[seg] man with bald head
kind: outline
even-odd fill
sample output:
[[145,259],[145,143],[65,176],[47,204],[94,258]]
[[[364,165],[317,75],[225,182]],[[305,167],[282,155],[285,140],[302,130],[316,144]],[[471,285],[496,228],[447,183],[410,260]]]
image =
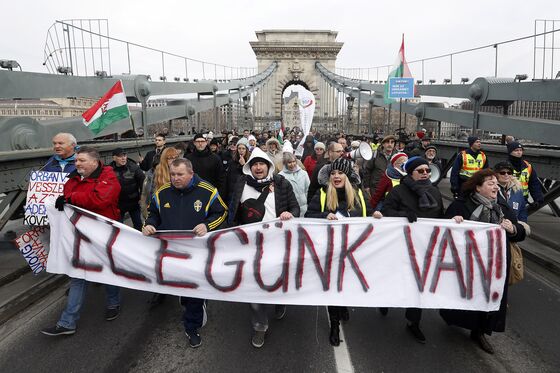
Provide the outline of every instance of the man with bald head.
[[59,133],[54,136],[52,140],[54,154],[48,161],[41,171],[71,173],[76,169],[75,164],[76,156],[75,149],[76,151],[77,142],[76,138],[71,133]]

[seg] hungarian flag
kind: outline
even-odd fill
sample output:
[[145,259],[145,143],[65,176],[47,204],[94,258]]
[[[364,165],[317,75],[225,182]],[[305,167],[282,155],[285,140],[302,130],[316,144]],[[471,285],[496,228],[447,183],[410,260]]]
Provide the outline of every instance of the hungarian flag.
[[412,76],[405,58],[404,34],[403,33],[401,46],[398,53],[397,59],[393,65],[387,79],[384,89],[384,102],[387,104],[395,102],[396,101],[389,98],[389,79],[395,77],[401,77],[411,78]]
[[84,125],[87,127],[96,135],[100,133],[104,129],[111,124],[118,121],[129,117],[130,115],[122,85],[122,81],[119,80],[104,96],[89,109],[82,114]]

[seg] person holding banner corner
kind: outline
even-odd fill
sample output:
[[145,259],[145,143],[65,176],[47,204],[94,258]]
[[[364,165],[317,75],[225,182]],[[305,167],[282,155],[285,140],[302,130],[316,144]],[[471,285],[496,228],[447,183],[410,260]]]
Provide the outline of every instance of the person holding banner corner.
[[[518,242],[524,240],[526,232],[523,226],[519,224],[515,214],[509,207],[505,200],[498,199],[499,185],[494,172],[490,169],[483,169],[473,174],[462,186],[462,197],[454,201],[448,208],[445,214],[445,218],[452,218],[458,223],[469,220],[495,224],[499,224],[506,232],[506,241],[511,242]],[[491,312],[442,309],[440,314],[447,324],[461,327],[470,330],[470,337],[481,349],[490,354],[494,354],[494,349],[484,335],[490,335],[494,332],[503,332],[505,328],[507,305],[508,281],[505,281],[499,310]],[[508,243],[506,246],[506,279],[509,278],[511,256]]]
[[[68,179],[64,186],[64,194],[57,198],[55,205],[62,212],[66,203],[75,205],[114,220],[120,220],[120,212],[118,204],[121,186],[111,166],[104,166],[101,161],[99,152],[94,147],[84,146],[77,151],[76,160],[76,170],[69,174]],[[71,278],[67,302],[66,306],[59,320],[55,326],[41,330],[43,334],[51,336],[70,335],[76,333],[76,323],[80,316],[80,311],[85,299],[88,283],[85,279]],[[110,321],[116,319],[120,312],[120,289],[112,285],[105,285],[107,296],[107,304],[105,312],[105,320]]]
[[[203,236],[208,232],[218,229],[226,221],[227,209],[218,192],[217,188],[207,182],[194,173],[192,163],[185,158],[174,159],[170,166],[170,183],[164,185],[156,191],[149,206],[148,216],[142,230],[143,234],[147,236],[155,234],[159,230],[191,230],[197,236]],[[189,340],[189,345],[193,348],[199,347],[202,342],[199,332],[204,323],[205,315],[205,300],[191,297],[181,297],[180,302],[184,309],[182,318],[186,334]]]

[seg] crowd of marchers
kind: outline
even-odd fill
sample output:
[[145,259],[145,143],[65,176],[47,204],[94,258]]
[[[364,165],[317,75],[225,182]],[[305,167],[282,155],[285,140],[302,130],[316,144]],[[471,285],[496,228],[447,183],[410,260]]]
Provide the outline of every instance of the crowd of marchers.
[[[315,132],[306,136],[296,131],[287,132],[283,138],[275,132],[252,133],[245,130],[214,137],[212,133],[196,134],[190,142],[168,146],[164,134],[154,136],[155,147],[136,162],[130,159],[123,148],[114,149],[111,164],[104,164],[98,151],[92,146],[78,146],[75,137],[68,133],[57,134],[53,139],[54,153],[42,170],[69,173],[63,195],[56,200],[56,208],[63,210],[65,204],[72,204],[121,222],[129,215],[133,226],[149,236],[160,230],[190,230],[200,237],[217,229],[279,218],[283,220],[306,217],[336,220],[348,217],[405,217],[412,225],[419,218],[452,219],[459,224],[465,219],[501,225],[508,240],[507,265],[509,275],[511,258],[510,245],[523,240],[530,231],[527,221],[528,204],[543,204],[542,188],[534,167],[523,158],[523,145],[511,138],[507,145],[508,161],[495,163],[491,168],[480,138],[469,136],[466,149],[459,151],[451,169],[450,182],[454,201],[445,209],[440,190],[434,185],[442,175],[443,166],[437,149],[422,130],[411,140],[392,135],[376,135],[368,139],[351,139],[342,133],[321,135]],[[506,281],[499,310],[492,312],[440,310],[441,317],[450,325],[456,325],[470,330],[470,337],[486,352],[493,353],[494,349],[487,336],[505,330],[508,282]],[[44,335],[74,335],[89,282],[72,277],[64,310],[54,326],[41,330]],[[202,345],[201,329],[206,322],[206,300],[181,296],[180,302],[184,309],[182,320],[188,344],[193,348]],[[286,314],[286,305],[250,304],[252,331],[251,343],[257,349],[264,345],[271,315],[280,321]],[[330,326],[329,341],[334,347],[340,344],[340,322],[350,320],[347,307],[328,306]],[[110,321],[119,317],[121,306],[120,288],[106,284],[105,320]],[[422,308],[408,308],[405,313],[407,331],[420,343],[426,343],[426,338],[421,328]],[[149,299],[153,306],[163,303],[167,296],[163,294],[152,294]],[[378,308],[378,312],[386,316],[389,308]]]

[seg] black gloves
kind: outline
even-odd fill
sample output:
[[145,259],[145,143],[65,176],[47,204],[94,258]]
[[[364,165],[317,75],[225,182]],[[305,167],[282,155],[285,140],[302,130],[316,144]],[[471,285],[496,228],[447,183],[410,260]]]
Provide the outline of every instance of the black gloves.
[[408,210],[406,213],[406,217],[410,223],[416,222],[417,220],[417,216],[415,212],[411,210]]
[[55,206],[59,211],[63,211],[64,210],[64,206],[67,201],[63,195],[62,195],[58,197],[55,202]]

